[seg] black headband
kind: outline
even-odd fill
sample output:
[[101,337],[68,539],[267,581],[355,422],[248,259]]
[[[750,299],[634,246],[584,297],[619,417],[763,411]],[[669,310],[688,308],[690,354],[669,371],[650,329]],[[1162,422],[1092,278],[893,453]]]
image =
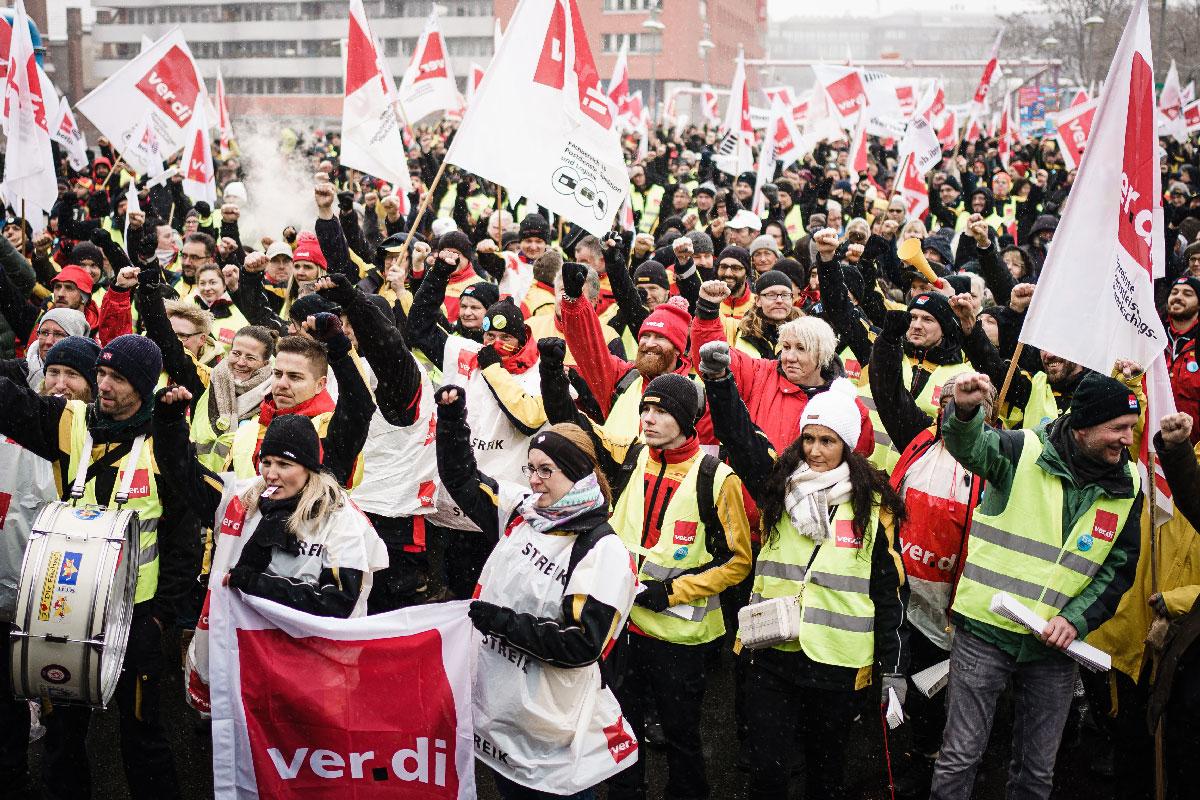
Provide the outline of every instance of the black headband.
[[546,454],[562,471],[565,476],[573,482],[577,482],[595,471],[595,466],[590,457],[582,450],[567,438],[553,431],[544,431],[536,434],[529,445],[530,450],[536,449]]

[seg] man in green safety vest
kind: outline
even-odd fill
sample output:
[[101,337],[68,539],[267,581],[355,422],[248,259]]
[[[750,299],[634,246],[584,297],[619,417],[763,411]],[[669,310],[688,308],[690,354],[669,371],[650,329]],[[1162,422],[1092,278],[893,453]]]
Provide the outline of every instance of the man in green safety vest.
[[[993,386],[985,374],[969,373],[955,381],[953,399],[943,419],[942,433],[948,450],[965,468],[988,482],[971,524],[966,557],[951,610],[956,629],[952,645],[947,721],[933,779],[931,800],[966,799],[972,795],[975,775],[989,738],[997,701],[1011,676],[1016,699],[1013,750],[1008,797],[1048,798],[1052,789],[1055,760],[1072,700],[1078,668],[1062,651],[1114,616],[1119,600],[1134,580],[1140,544],[1140,518],[1143,499],[1138,471],[1129,456],[1141,408],[1139,397],[1117,380],[1093,372],[1086,375],[1074,394],[1067,414],[1037,430],[999,431],[985,426],[981,406]],[[1002,592],[1048,622],[1040,635],[992,610],[993,597]]]
[[[96,361],[96,400],[91,403],[59,396],[40,396],[26,385],[0,376],[0,436],[7,436],[31,453],[52,462],[64,499],[72,495],[77,475],[83,470],[82,504],[112,506],[120,487],[128,481],[128,500],[123,506],[138,513],[138,564],[133,615],[124,662],[115,693],[121,721],[121,750],[131,797],[141,800],[178,798],[179,789],[169,742],[159,714],[159,685],[165,669],[161,635],[163,613],[155,599],[159,592],[160,543],[174,545],[173,528],[183,512],[182,498],[159,475],[152,456],[151,425],[154,391],[163,364],[159,347],[146,337],[128,334],[116,337],[101,350]],[[43,773],[43,796],[86,796],[90,784],[86,746],[90,708],[56,704],[45,719],[48,731]],[[199,573],[198,562],[189,574]]]

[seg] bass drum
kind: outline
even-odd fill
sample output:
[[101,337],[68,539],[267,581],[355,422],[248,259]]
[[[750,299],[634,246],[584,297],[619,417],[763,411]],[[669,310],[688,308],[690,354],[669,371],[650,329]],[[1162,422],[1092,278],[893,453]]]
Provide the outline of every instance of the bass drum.
[[105,708],[113,695],[120,674],[131,624],[137,576],[137,549],[138,517],[134,511],[74,505],[56,500],[43,506],[34,521],[22,566],[11,652],[12,689],[16,697],[35,699],[46,695],[54,702]]

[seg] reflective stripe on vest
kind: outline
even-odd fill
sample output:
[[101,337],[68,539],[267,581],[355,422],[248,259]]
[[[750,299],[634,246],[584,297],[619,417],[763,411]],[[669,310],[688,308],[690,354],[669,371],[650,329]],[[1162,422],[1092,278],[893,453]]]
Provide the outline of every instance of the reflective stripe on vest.
[[[684,574],[701,571],[712,559],[707,543],[707,532],[700,518],[696,485],[703,454],[698,454],[667,505],[658,540],[652,549],[642,548],[645,507],[645,472],[649,456],[649,447],[642,447],[633,474],[617,502],[610,523],[629,549],[640,556],[639,580],[667,581]],[[676,605],[663,612],[657,612],[635,605],[630,615],[630,622],[650,636],[677,644],[703,644],[719,638],[725,631],[719,595],[714,595],[686,604]],[[733,472],[727,465],[719,464],[713,483],[713,503],[717,502],[722,484]]]
[[[890,473],[899,460],[900,452],[895,448],[882,423],[872,393],[865,369],[863,375],[860,379],[859,396],[869,412],[870,421],[875,435],[875,447],[869,460],[876,467]],[[937,366],[928,377],[919,395],[914,399],[917,407],[934,419],[938,416],[941,390],[946,381],[958,374],[970,371],[970,364],[964,363]],[[902,380],[905,388],[912,385],[914,359],[906,356],[902,362]]]
[[[157,591],[159,569],[157,528],[162,514],[162,505],[157,489],[151,440],[147,439],[136,464],[131,466],[136,470],[131,487],[129,499],[123,507],[138,512],[138,571],[134,602],[139,603],[153,598]],[[69,485],[82,466],[83,452],[87,437],[87,407],[82,401],[72,400],[67,404],[72,413],[70,437],[71,451],[67,473],[64,477],[64,485]],[[96,498],[95,478],[87,481],[81,502],[90,505],[114,506],[116,492],[122,481],[122,477],[130,466],[128,453],[118,464],[118,474],[113,483],[112,494],[101,502]],[[93,461],[88,453],[88,462]]]
[[1044,447],[1037,431],[1025,430],[1024,443],[1005,508],[996,516],[975,511],[967,545],[967,557],[956,592],[953,610],[965,616],[1016,633],[1030,632],[1023,626],[989,610],[995,592],[1005,591],[1045,620],[1054,617],[1087,587],[1105,560],[1130,513],[1140,482],[1136,469],[1125,468],[1133,483],[1133,494],[1128,498],[1101,497],[1081,516],[1064,540],[1062,527],[1063,481],[1037,465]]
[[781,651],[801,651],[818,663],[855,668],[870,665],[874,659],[874,604],[870,597],[871,561],[870,549],[878,528],[878,506],[874,507],[868,525],[869,535],[859,539],[853,532],[853,505],[848,502],[839,505],[834,515],[832,536],[814,553],[815,544],[810,538],[800,535],[786,513],[776,526],[773,536],[764,544],[756,562],[751,602],[790,596],[800,597],[801,625],[798,639],[774,646]]

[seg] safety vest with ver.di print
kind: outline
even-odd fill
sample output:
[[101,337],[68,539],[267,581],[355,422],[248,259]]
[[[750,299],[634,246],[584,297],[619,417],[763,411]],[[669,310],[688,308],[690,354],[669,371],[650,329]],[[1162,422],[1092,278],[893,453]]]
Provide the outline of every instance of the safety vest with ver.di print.
[[[868,460],[876,467],[890,473],[900,459],[900,453],[894,446],[883,425],[877,409],[866,370],[864,370],[859,383],[859,397],[867,408],[875,437],[875,448]],[[920,393],[914,399],[917,407],[934,419],[938,418],[942,386],[954,376],[970,371],[970,364],[962,363],[934,366]],[[903,384],[906,388],[912,385],[915,360],[906,356],[901,364]]]

